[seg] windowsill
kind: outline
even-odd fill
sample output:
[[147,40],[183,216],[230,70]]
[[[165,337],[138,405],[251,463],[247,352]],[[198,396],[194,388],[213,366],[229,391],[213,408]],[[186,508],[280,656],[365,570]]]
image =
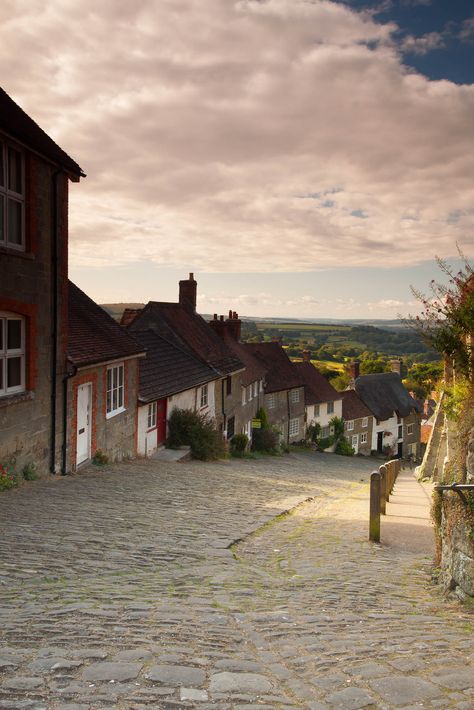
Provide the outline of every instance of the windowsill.
[[6,407],[12,405],[18,404],[18,403],[26,401],[30,401],[34,399],[34,391],[23,391],[25,392],[20,392],[3,396],[0,397],[0,408]]
[[126,411],[126,409],[127,408],[123,407],[119,409],[106,414],[106,419],[110,419]]
[[29,251],[29,252],[19,249],[17,249],[3,245],[0,245],[0,253],[20,257],[29,260],[34,260],[35,256],[33,252]]

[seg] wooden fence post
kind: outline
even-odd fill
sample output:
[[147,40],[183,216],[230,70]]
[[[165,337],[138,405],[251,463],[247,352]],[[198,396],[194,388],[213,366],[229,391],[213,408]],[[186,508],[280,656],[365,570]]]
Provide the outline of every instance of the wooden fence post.
[[381,474],[377,471],[371,472],[370,483],[370,503],[369,526],[369,540],[375,542],[380,542],[380,509],[381,487]]
[[382,515],[386,515],[386,502],[388,498],[389,494],[389,487],[390,483],[389,476],[389,471],[388,466],[384,464],[379,467],[379,471],[381,476],[380,497],[380,512]]

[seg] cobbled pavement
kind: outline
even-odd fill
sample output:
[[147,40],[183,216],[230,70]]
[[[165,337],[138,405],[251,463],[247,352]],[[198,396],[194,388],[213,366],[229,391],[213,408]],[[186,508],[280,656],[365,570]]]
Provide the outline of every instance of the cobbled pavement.
[[474,710],[474,628],[472,614],[459,605],[442,599],[429,577],[430,557],[367,542],[368,481],[370,461],[319,454],[293,454],[279,458],[220,462],[215,464],[138,461],[84,471],[74,476],[34,482],[0,496],[0,709],[62,710],[218,708],[222,710],[325,710],[452,708]]

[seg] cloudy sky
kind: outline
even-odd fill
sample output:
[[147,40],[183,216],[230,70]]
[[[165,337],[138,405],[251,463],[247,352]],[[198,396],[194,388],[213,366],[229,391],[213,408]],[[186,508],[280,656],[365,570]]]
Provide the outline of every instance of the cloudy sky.
[[70,188],[71,277],[98,302],[176,300],[178,279],[194,271],[199,287],[200,312],[238,310],[241,314],[313,317],[389,317],[415,310],[408,284],[423,288],[437,272],[433,256],[455,257],[457,241],[468,256],[474,257],[474,12],[471,0],[183,0],[3,0],[0,6],[0,61],[3,68],[3,87],[81,166],[88,177]]

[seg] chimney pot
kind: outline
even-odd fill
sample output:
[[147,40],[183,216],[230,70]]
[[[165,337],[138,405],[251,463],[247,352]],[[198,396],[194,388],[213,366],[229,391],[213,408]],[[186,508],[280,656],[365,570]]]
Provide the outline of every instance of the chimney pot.
[[197,293],[197,283],[193,277],[193,273],[189,273],[189,279],[179,281],[179,304],[183,307],[194,312],[196,311]]
[[311,354],[310,350],[306,349],[304,350],[303,351],[303,361],[306,362],[310,362],[311,358]]

